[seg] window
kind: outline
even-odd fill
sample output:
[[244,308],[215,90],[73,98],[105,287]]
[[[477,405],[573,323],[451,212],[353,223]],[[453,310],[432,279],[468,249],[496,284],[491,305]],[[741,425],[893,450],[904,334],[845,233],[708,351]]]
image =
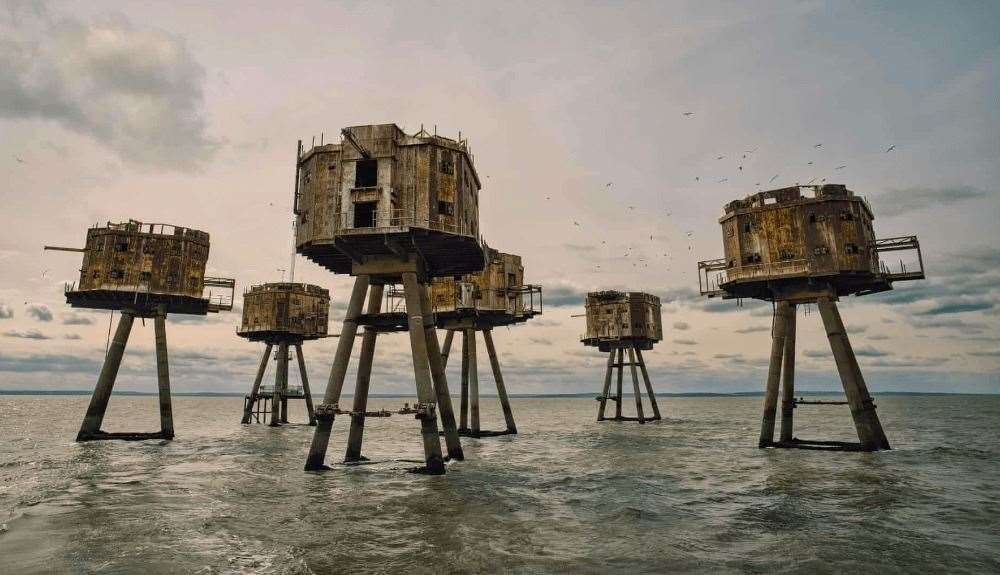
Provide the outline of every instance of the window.
[[438,214],[443,215],[454,216],[454,202],[440,201],[438,203]]
[[141,272],[140,273],[140,280],[144,282],[146,282],[150,281],[151,277],[151,272],[147,271],[143,271]]
[[853,221],[854,219],[853,213],[849,211],[842,211],[840,215],[840,219],[846,221]]
[[507,276],[507,286],[512,287],[516,285],[516,274],[512,273],[508,273]]
[[375,227],[378,202],[359,202],[354,205],[354,228],[366,228]]
[[124,276],[124,271],[122,270],[117,269],[113,269],[109,271],[109,276],[113,279],[122,279]]
[[378,163],[377,159],[359,159],[355,165],[356,169],[355,178],[355,188],[373,187],[377,186],[378,170]]
[[845,244],[845,253],[850,254],[860,254],[860,249],[856,244],[850,243]]
[[129,248],[129,244],[127,239],[125,239],[116,241],[115,247],[115,251],[120,252],[126,252]]

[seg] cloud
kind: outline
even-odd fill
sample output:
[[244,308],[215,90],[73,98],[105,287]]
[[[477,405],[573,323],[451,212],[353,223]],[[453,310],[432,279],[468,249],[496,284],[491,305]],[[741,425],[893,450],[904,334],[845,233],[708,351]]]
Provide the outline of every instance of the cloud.
[[31,329],[24,331],[11,330],[2,333],[4,337],[39,340],[47,340],[52,338],[37,330]]
[[19,373],[40,372],[72,373],[81,372],[92,373],[100,369],[101,365],[99,361],[93,359],[63,354],[38,354],[19,357],[11,357],[0,354],[0,372],[15,372]]
[[690,325],[686,322],[681,321],[673,322],[673,329],[680,331],[685,331],[690,329]]
[[868,340],[878,341],[883,340],[887,340],[891,338],[888,335],[884,334],[873,334],[867,337]]
[[692,346],[697,345],[697,341],[690,339],[677,339],[673,340],[675,344],[682,345]]
[[531,337],[529,340],[532,343],[536,345],[548,346],[552,346],[553,344],[552,340],[544,338]]
[[986,323],[982,322],[967,321],[957,318],[942,318],[924,319],[916,318],[910,322],[914,327],[921,328],[955,329],[967,332],[976,331],[982,331],[988,327]]
[[995,302],[981,299],[975,300],[953,298],[944,300],[930,308],[925,310],[915,311],[914,314],[923,316],[932,315],[943,315],[977,311],[983,311],[991,309],[995,306]]
[[13,309],[4,303],[0,302],[0,319],[9,319],[13,318],[14,314]]
[[875,206],[875,212],[881,217],[891,217],[941,205],[951,205],[972,200],[984,198],[991,194],[983,190],[969,186],[954,186],[956,187],[932,188],[915,187],[899,189],[893,189],[872,198],[872,202]]
[[26,308],[27,314],[38,321],[45,322],[49,322],[53,320],[53,315],[50,309],[45,304],[29,304]]
[[64,335],[64,339],[69,340],[78,340],[82,339],[80,335],[75,333],[69,333]]
[[182,38],[161,31],[136,28],[122,16],[89,22],[69,18],[52,19],[42,14],[11,18],[9,23],[0,22],[0,70],[0,117],[51,120],[69,130],[89,136],[115,152],[125,161],[138,165],[184,170],[193,168],[205,162],[218,145],[208,138],[202,109],[204,70],[191,54]]
[[771,325],[757,325],[755,326],[750,326],[733,330],[737,333],[744,334],[762,332],[767,332],[771,330]]
[[587,292],[579,287],[564,283],[557,283],[554,285],[547,283],[543,283],[544,287],[543,296],[544,305],[548,307],[563,307],[578,306],[582,308],[584,305]]
[[62,321],[62,325],[90,325],[94,323],[93,319],[84,315],[69,313],[71,314],[64,315]]
[[981,357],[1000,357],[1000,350],[992,350],[988,351],[972,351],[966,353],[970,356]]
[[[892,353],[881,350],[869,345],[853,346],[854,355],[858,357],[886,357],[892,355]],[[825,349],[810,349],[804,351],[804,356],[812,358],[824,358],[833,356],[831,350]]]

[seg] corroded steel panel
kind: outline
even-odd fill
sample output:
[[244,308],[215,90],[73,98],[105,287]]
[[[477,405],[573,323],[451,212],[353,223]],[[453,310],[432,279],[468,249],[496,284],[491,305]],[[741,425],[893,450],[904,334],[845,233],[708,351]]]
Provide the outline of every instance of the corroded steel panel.
[[656,296],[640,292],[603,291],[588,293],[585,304],[586,316],[586,332],[581,339],[587,345],[607,345],[616,342],[636,342],[646,349],[662,339],[662,324],[660,299]]
[[294,339],[313,339],[327,336],[327,331],[330,296],[328,290],[311,284],[291,283],[272,283],[252,287],[244,295],[243,316],[238,334],[249,339],[278,340],[285,336]]

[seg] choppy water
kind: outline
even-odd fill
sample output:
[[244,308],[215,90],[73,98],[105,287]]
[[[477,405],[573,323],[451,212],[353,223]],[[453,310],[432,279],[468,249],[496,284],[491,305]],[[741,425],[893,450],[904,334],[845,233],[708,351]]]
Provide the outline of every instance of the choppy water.
[[[407,416],[368,420],[365,454],[380,463],[314,474],[301,471],[312,427],[240,426],[240,398],[175,398],[176,441],[73,443],[88,397],[0,397],[0,571],[7,573],[90,572],[110,573],[509,572],[938,572],[1000,572],[1000,397],[879,397],[879,412],[895,450],[874,454],[755,449],[761,398],[660,398],[665,420],[654,424],[595,422],[595,401],[584,399],[513,399],[520,436],[463,440],[467,461],[450,464],[446,476],[430,477],[405,472],[422,457],[417,423]],[[847,407],[802,407],[796,411],[798,437],[853,440]],[[114,397],[106,422],[108,430],[151,430],[156,426],[155,397]],[[347,420],[339,419],[329,453],[339,459],[345,446]],[[499,408],[488,399],[483,409],[487,425],[499,426]],[[372,407],[398,407],[403,399],[373,399]]]

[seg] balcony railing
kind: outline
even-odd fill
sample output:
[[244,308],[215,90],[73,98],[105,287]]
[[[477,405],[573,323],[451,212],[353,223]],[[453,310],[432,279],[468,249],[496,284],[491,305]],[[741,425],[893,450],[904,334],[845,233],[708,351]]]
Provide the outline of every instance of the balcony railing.
[[[506,309],[513,309],[516,316],[532,316],[541,314],[543,309],[542,286],[529,284],[503,289],[499,288],[477,291],[478,297],[473,297],[468,305],[463,305],[457,290],[453,299],[443,306],[432,302],[432,312],[451,311],[458,309],[477,311],[501,311],[498,307],[484,306],[483,302],[507,302]],[[385,313],[406,312],[405,298],[403,289],[396,285],[387,286],[385,292]],[[488,295],[482,298],[483,291]]]
[[473,237],[479,237],[475,226],[464,222],[457,216],[432,216],[414,214],[412,210],[395,209],[393,210],[379,210],[370,214],[370,216],[359,215],[354,211],[337,212],[333,214],[334,233],[377,233],[403,231],[407,228],[420,228]]

